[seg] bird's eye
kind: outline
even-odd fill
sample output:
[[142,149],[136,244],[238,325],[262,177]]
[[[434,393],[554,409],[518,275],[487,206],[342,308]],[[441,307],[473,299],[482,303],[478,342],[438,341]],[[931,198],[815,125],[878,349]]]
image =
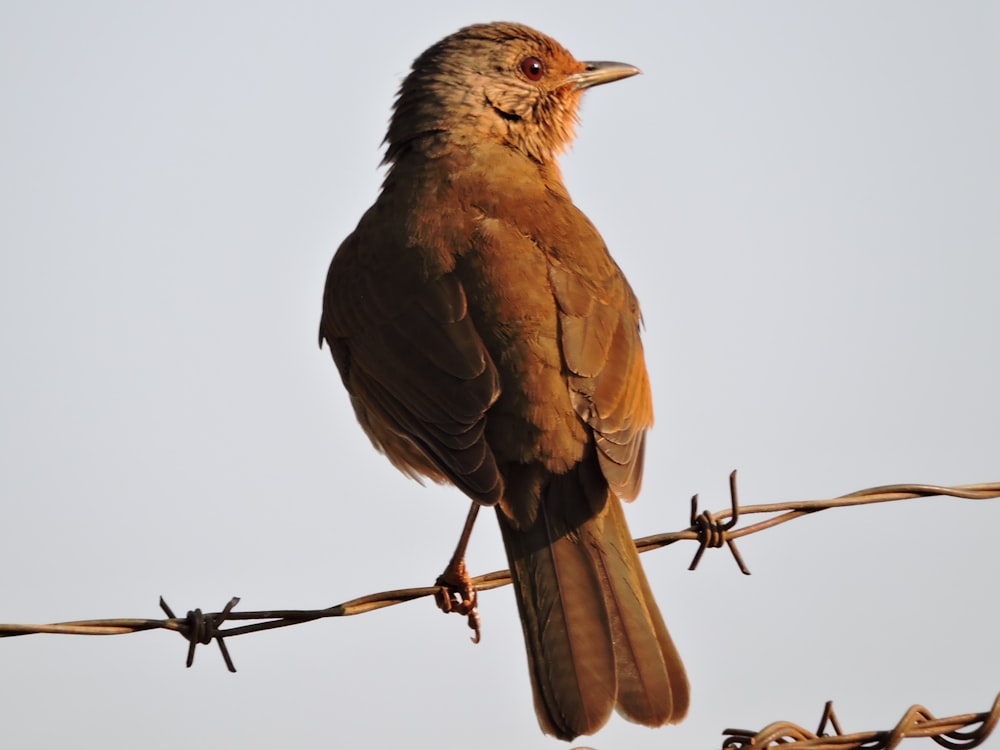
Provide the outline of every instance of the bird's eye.
[[545,75],[545,68],[543,63],[538,57],[530,56],[525,58],[520,62],[519,67],[523,75],[531,81],[538,81]]

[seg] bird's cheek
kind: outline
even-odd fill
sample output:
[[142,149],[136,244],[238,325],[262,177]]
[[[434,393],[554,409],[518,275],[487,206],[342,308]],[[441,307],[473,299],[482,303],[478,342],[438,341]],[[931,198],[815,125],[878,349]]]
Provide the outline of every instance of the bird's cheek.
[[534,98],[521,89],[515,89],[499,86],[487,88],[486,98],[489,103],[500,115],[510,119],[524,119],[530,116],[534,105]]

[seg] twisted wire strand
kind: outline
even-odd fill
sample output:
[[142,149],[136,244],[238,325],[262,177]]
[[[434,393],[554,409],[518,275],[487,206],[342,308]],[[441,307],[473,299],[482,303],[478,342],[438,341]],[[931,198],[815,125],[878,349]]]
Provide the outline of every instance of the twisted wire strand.
[[[893,750],[906,738],[930,738],[940,746],[952,750],[970,750],[982,744],[992,733],[1000,720],[1000,693],[989,710],[981,713],[972,713],[938,719],[921,705],[911,706],[891,730],[867,731],[843,734],[832,713],[832,705],[828,703],[819,730],[815,733],[791,722],[775,722],[756,732],[738,729],[725,729],[722,747],[727,750],[765,750],[779,746],[784,750]],[[832,718],[836,734],[828,735],[824,733],[828,718]]]
[[[441,585],[385,591],[367,595],[322,609],[300,610],[234,611],[238,598],[231,599],[220,612],[204,614],[200,609],[190,610],[185,617],[177,617],[161,598],[161,607],[167,615],[167,619],[123,618],[85,620],[46,624],[0,624],[0,638],[39,634],[92,635],[117,635],[159,629],[178,631],[189,643],[187,665],[192,666],[195,646],[217,641],[229,671],[236,671],[224,642],[225,638],[333,617],[352,616],[442,593]],[[1000,482],[972,484],[949,487],[920,484],[901,484],[876,487],[825,500],[793,501],[745,506],[739,506],[735,470],[730,476],[731,508],[716,512],[697,512],[697,494],[692,499],[691,526],[683,530],[635,539],[639,552],[645,552],[685,540],[698,541],[699,547],[690,568],[695,568],[706,549],[727,545],[743,573],[750,574],[735,544],[737,539],[822,510],[934,496],[945,496],[975,500],[982,500],[1000,497]],[[499,570],[472,578],[471,583],[480,592],[508,585],[511,581],[509,571]],[[778,513],[772,518],[741,528],[735,526],[743,515]],[[221,628],[221,624],[248,620],[249,624]]]

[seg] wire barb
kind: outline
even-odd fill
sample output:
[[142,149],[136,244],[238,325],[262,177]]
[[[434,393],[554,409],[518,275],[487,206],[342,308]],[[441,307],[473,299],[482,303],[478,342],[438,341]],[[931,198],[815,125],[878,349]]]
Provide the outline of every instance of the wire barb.
[[[885,731],[869,731],[843,734],[832,708],[832,702],[827,702],[817,733],[813,733],[791,722],[775,722],[756,733],[740,729],[725,729],[722,747],[727,750],[763,750],[780,746],[782,750],[893,750],[906,738],[932,738],[939,746],[952,750],[970,750],[980,745],[989,737],[1000,721],[1000,693],[989,711],[937,719],[924,706],[914,705],[909,708],[893,729]],[[825,734],[827,722],[832,725],[835,735]]]
[[720,548],[726,544],[743,575],[750,575],[750,571],[746,565],[735,543],[735,539],[727,534],[739,522],[739,505],[737,487],[737,471],[733,470],[730,474],[731,519],[722,523],[719,515],[706,510],[698,514],[698,494],[691,497],[691,528],[697,535],[699,547],[688,569],[692,571],[696,569],[706,549],[710,548]]
[[190,669],[193,665],[196,647],[200,644],[207,645],[213,640],[217,642],[226,665],[229,672],[233,673],[237,672],[224,640],[226,634],[219,630],[219,626],[229,617],[233,609],[240,601],[239,597],[232,597],[220,613],[204,614],[200,608],[188,611],[187,616],[182,620],[176,617],[164,598],[160,596],[159,603],[161,608],[170,620],[179,623],[176,629],[189,642],[189,646],[186,659],[186,667]]
[[831,725],[835,734],[839,735],[844,734],[834,711],[832,701],[827,701],[818,727],[816,732],[817,736],[827,736],[827,724]]

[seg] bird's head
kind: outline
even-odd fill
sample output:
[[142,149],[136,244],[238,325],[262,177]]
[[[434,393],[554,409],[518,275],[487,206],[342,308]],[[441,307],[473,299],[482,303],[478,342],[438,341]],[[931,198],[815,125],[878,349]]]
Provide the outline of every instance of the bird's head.
[[386,163],[393,163],[411,149],[432,153],[443,145],[470,145],[487,140],[503,143],[542,163],[550,161],[573,139],[580,96],[586,88],[638,74],[639,69],[624,63],[578,61],[554,39],[523,25],[511,23],[492,23],[468,26],[429,48],[414,61],[410,75],[402,82],[386,139]]

